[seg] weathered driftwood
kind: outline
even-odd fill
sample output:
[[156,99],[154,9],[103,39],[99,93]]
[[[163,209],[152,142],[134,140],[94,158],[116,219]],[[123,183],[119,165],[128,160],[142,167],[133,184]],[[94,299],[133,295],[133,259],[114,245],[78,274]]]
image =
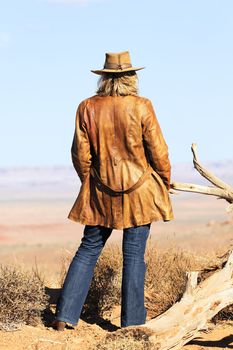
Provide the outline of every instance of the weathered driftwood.
[[163,314],[156,318],[147,322],[145,326],[154,332],[148,339],[157,347],[162,350],[167,349],[178,349],[197,336],[198,332],[206,328],[207,321],[211,320],[220,310],[229,305],[233,304],[233,282],[232,278],[233,270],[233,253],[232,251],[224,268],[214,273],[198,285],[197,284],[197,272],[192,272],[188,274],[188,280],[186,290],[181,300],[175,304]]
[[182,191],[199,193],[209,195],[217,196],[218,198],[225,199],[230,205],[225,209],[229,212],[233,210],[233,187],[228,184],[224,182],[209,171],[201,165],[198,159],[197,152],[197,145],[193,143],[191,148],[193,155],[193,161],[195,169],[205,178],[212,183],[216,187],[210,186],[204,186],[195,184],[174,182],[171,184],[171,188],[177,190]]

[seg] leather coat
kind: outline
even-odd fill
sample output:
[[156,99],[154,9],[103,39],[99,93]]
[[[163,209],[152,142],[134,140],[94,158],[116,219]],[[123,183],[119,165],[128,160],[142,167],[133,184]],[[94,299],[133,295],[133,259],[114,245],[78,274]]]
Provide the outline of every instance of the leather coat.
[[173,212],[169,195],[171,168],[168,155],[168,149],[150,99],[138,96],[101,96],[95,95],[81,102],[77,108],[75,129],[71,151],[73,165],[81,181],[81,187],[77,198],[68,215],[69,219],[87,225],[100,225],[117,229],[121,229],[146,224],[150,222],[159,220],[168,221],[173,219]]

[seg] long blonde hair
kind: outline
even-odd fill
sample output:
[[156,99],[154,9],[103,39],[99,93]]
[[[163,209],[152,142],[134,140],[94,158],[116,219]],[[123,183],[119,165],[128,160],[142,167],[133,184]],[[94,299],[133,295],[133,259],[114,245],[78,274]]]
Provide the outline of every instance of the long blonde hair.
[[103,73],[99,79],[98,84],[97,94],[101,96],[119,96],[134,95],[138,95],[138,79],[137,75],[135,71],[128,71],[130,72],[114,73]]

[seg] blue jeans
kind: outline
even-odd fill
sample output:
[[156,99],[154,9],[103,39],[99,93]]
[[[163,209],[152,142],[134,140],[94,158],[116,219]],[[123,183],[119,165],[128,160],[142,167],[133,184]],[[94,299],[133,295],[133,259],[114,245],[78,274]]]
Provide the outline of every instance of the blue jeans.
[[[98,225],[96,226],[86,225],[84,229],[84,233],[79,247],[70,264],[57,305],[55,319],[63,321],[75,326],[79,320],[84,303],[87,296],[93,275],[95,266],[102,250],[113,229]],[[144,305],[144,283],[146,268],[144,257],[147,239],[149,235],[150,227],[151,223],[143,225],[123,229],[123,241],[122,245],[123,257],[122,284],[121,289],[121,327],[127,327],[125,326],[144,324],[146,320],[146,309]]]

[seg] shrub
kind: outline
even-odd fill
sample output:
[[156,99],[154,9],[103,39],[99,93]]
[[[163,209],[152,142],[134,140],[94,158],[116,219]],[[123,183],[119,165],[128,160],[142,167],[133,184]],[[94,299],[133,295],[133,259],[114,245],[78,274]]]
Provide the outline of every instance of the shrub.
[[154,332],[148,329],[143,330],[139,328],[135,327],[130,330],[124,328],[116,332],[107,334],[106,337],[96,344],[89,350],[129,350],[127,349],[134,350],[150,350],[155,349],[149,339],[149,338]]
[[118,244],[111,244],[106,247],[103,252],[100,256],[97,263],[94,274],[88,294],[84,307],[83,313],[88,315],[93,313],[99,316],[103,316],[103,314],[110,311],[115,306],[120,304],[121,292],[122,266],[122,258],[120,248]]
[[46,308],[48,298],[45,293],[43,282],[36,271],[28,272],[29,271],[24,271],[20,268],[15,266],[5,266],[3,264],[0,268],[0,329],[5,330],[13,330],[19,328],[22,324],[35,325],[39,323],[42,311]]
[[[121,292],[122,264],[122,258],[120,248],[118,244],[107,244],[99,258],[96,265],[93,278],[91,284],[84,306],[83,310],[82,315],[91,316],[102,316],[106,312],[111,311],[112,307],[119,305],[120,301]],[[58,282],[60,286],[62,286],[70,263],[72,258],[72,253],[69,251],[65,251],[61,257],[61,265],[59,281]]]
[[145,305],[147,309],[147,315],[149,319],[154,318],[168,309],[181,298],[185,290],[187,281],[186,272],[194,270],[200,270],[209,264],[212,258],[198,255],[174,246],[168,248],[163,250],[158,250],[156,244],[149,240],[147,247],[145,258],[147,268],[145,282]]

